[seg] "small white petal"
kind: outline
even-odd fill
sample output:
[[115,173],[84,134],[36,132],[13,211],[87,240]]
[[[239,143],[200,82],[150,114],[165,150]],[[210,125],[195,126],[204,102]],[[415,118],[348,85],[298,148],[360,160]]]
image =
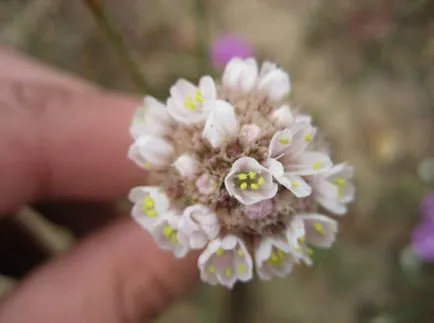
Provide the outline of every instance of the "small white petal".
[[211,240],[218,236],[220,229],[220,225],[216,216],[210,209],[203,205],[197,204],[186,208],[184,211],[180,221],[179,227],[189,241],[191,249],[201,249]]
[[198,260],[198,266],[200,270],[200,275],[202,280],[211,284],[220,284],[228,288],[232,288],[236,281],[243,281],[245,282],[251,280],[253,275],[253,261],[243,241],[239,238],[233,235],[228,235],[223,238],[218,238],[210,242],[207,247],[200,256]]
[[209,76],[204,76],[200,79],[199,83],[199,87],[201,91],[203,98],[204,101],[211,100],[215,100],[217,95],[215,83],[213,79]]
[[138,139],[141,136],[148,135],[163,136],[167,134],[171,131],[174,125],[174,121],[171,117],[167,111],[166,106],[159,101],[149,95],[144,98],[144,104],[136,110],[133,119],[130,129],[130,133],[134,139]]
[[185,154],[183,154],[177,158],[173,165],[178,171],[182,177],[191,177],[195,175],[198,169],[198,161],[194,158],[189,155]]
[[233,106],[229,103],[220,99],[215,102],[215,108],[211,112],[205,124],[203,132],[203,136],[209,141],[211,145],[215,148],[219,146],[226,140],[233,138],[235,138],[238,133],[238,124]]
[[296,218],[300,219],[304,222],[305,234],[305,239],[306,243],[320,247],[329,248],[335,240],[336,234],[338,230],[338,226],[336,221],[328,217],[321,214],[314,213],[312,214],[305,214],[297,215]]
[[255,124],[246,124],[248,125],[243,125],[240,132],[240,137],[243,138],[246,143],[249,143],[254,141],[258,138],[261,133],[261,128]]
[[150,230],[156,221],[160,219],[162,215],[168,211],[170,204],[168,197],[162,192],[161,188],[152,186],[140,186],[132,189],[129,194],[129,200],[134,203],[132,211],[132,216],[135,221],[145,229]]
[[139,166],[145,169],[158,169],[165,168],[169,163],[174,153],[174,149],[170,143],[164,139],[155,136],[147,135],[140,138],[131,145],[128,153],[128,157],[132,160]]
[[292,270],[295,260],[293,256],[290,252],[291,248],[288,242],[278,238],[264,237],[257,246],[255,252],[255,262],[257,273],[261,279],[268,280],[274,277],[283,277],[289,274]]
[[156,222],[150,231],[155,241],[161,249],[166,250],[171,250],[177,258],[182,258],[188,253],[189,249],[188,239],[186,237],[179,229],[180,215],[172,212],[167,212]]
[[290,163],[284,165],[285,169],[285,173],[293,175],[305,176],[328,172],[333,165],[331,159],[325,154],[317,152],[310,151],[306,151],[299,156],[294,162]]
[[279,127],[289,128],[294,122],[294,116],[289,106],[287,105],[283,105],[278,109],[274,111],[273,112],[270,116],[272,120],[274,120]]
[[227,89],[234,91],[238,91],[242,93],[242,94],[246,94],[252,91],[257,81],[258,73],[258,69],[256,61],[252,58],[247,59],[233,58],[227,65],[223,74],[222,81],[223,86]]
[[205,195],[209,195],[216,191],[217,189],[217,182],[214,177],[213,177],[207,173],[205,173],[198,177],[198,178],[195,183],[197,188],[200,193]]
[[258,90],[264,94],[268,99],[274,102],[278,102],[282,100],[286,96],[288,95],[291,89],[290,84],[290,80],[288,74],[281,69],[277,68],[269,72],[262,77],[259,81],[258,86]]

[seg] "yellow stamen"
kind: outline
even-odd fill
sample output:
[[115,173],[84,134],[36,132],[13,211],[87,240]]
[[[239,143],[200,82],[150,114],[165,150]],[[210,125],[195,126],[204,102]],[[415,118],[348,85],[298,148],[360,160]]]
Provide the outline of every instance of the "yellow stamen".
[[312,141],[313,137],[312,133],[307,133],[309,134],[306,134],[304,138],[305,142],[309,143],[310,142]]
[[258,190],[259,189],[259,185],[255,183],[251,183],[250,186],[250,188],[254,190]]
[[172,243],[175,244],[179,243],[178,242],[177,235],[176,233],[172,233],[171,238],[170,238]]
[[242,190],[246,190],[248,188],[248,184],[245,182],[244,182],[240,184],[240,189]]
[[294,180],[295,181],[291,181],[291,187],[295,189],[296,188],[300,185],[299,184],[298,182]]
[[197,103],[202,104],[203,102],[203,96],[200,90],[198,88],[195,93],[195,98]]
[[144,199],[144,207],[148,209],[153,209],[155,205],[155,201],[152,197],[148,196],[147,195]]
[[216,254],[218,256],[222,256],[224,253],[224,249],[220,247],[220,248],[217,249]]
[[240,249],[239,250],[238,248],[237,253],[240,257],[244,257],[245,256],[244,252]]
[[317,222],[316,221],[313,225],[314,229],[319,233],[322,235],[326,234],[325,233],[324,227],[321,223]]
[[264,177],[261,176],[258,180],[257,184],[260,186],[262,186],[263,185],[265,181]]
[[312,169],[316,171],[321,169],[323,166],[323,162],[319,161],[315,162],[312,166]]
[[192,97],[190,96],[188,96],[184,101],[184,107],[193,112],[196,111],[196,104],[194,102]]
[[288,145],[289,143],[289,139],[287,138],[281,138],[280,140],[279,138],[279,143],[283,145]]
[[255,171],[250,171],[248,175],[249,175],[249,178],[253,180],[254,179],[255,179],[257,174],[256,173]]
[[225,274],[228,278],[232,276],[233,272],[232,268],[228,267],[227,269],[226,267]]
[[157,211],[154,209],[150,210],[145,210],[145,214],[150,217],[153,218],[155,218],[157,215]]
[[286,253],[284,251],[279,249],[278,251],[278,255],[280,259],[284,259],[286,257]]
[[208,272],[211,273],[215,273],[216,272],[216,268],[215,267],[211,265],[211,266],[208,267]]
[[238,267],[238,273],[242,274],[246,272],[247,270],[247,269],[246,265],[242,264],[241,263]]
[[336,178],[335,177],[334,182],[338,187],[342,187],[346,185],[347,181],[345,178],[343,178],[339,177],[341,178]]
[[305,237],[304,236],[299,238],[298,239],[299,244],[300,243],[304,243],[305,241]]
[[248,174],[246,173],[241,173],[237,175],[238,179],[241,180],[246,180],[248,178]]
[[172,234],[174,230],[170,225],[165,225],[163,229],[163,233],[167,238],[171,238]]
[[273,261],[277,261],[279,258],[277,254],[273,251],[271,254],[270,259]]
[[152,164],[150,162],[146,161],[143,165],[143,166],[146,170],[150,170],[152,168]]

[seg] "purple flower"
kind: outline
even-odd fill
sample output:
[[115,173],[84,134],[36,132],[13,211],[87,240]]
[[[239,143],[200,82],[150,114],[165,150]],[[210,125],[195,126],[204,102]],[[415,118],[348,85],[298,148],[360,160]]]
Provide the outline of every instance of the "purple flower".
[[424,198],[420,205],[420,211],[423,219],[429,219],[433,221],[434,221],[434,192],[429,192]]
[[212,45],[211,56],[213,65],[217,68],[221,68],[225,66],[231,59],[235,57],[244,58],[252,57],[254,53],[253,47],[244,39],[236,35],[232,34],[227,34],[219,37]]
[[413,251],[423,260],[429,262],[434,262],[434,219],[424,219],[419,224],[413,231],[411,239],[411,246]]

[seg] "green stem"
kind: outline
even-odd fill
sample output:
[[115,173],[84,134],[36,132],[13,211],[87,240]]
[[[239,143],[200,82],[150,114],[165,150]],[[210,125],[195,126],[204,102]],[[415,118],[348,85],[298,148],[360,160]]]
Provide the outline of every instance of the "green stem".
[[135,84],[140,92],[144,94],[149,88],[148,84],[143,76],[140,72],[139,65],[128,50],[121,35],[115,29],[107,17],[99,0],[84,0],[84,2],[92,14],[94,19],[107,38],[113,45],[116,50],[120,60],[129,73],[132,80]]

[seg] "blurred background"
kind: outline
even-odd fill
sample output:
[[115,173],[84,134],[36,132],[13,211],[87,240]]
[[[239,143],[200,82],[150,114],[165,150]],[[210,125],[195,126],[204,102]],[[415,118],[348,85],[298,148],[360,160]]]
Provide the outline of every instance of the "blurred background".
[[[316,255],[316,265],[312,268],[298,267],[288,278],[266,282],[257,281],[237,289],[232,294],[221,288],[203,286],[168,310],[157,322],[288,322],[379,323],[434,322],[434,267],[429,263],[434,257],[434,225],[421,220],[423,211],[434,218],[434,209],[421,208],[421,202],[434,185],[434,125],[434,0],[163,0],[99,0],[78,1],[56,0],[0,0],[0,41],[45,62],[65,69],[110,89],[165,98],[170,85],[180,76],[195,81],[204,73],[219,74],[226,56],[252,53],[260,60],[269,59],[281,65],[290,73],[293,85],[291,101],[313,115],[332,143],[336,161],[347,160],[356,166],[358,194],[349,214],[341,219],[341,227],[337,242],[332,249]],[[41,252],[56,254],[68,249],[75,241],[71,233],[46,221],[29,208],[17,213],[15,220],[40,240]],[[13,277],[4,272],[0,284],[2,293],[12,286],[21,275]],[[415,231],[423,228],[423,237],[415,243]]]

